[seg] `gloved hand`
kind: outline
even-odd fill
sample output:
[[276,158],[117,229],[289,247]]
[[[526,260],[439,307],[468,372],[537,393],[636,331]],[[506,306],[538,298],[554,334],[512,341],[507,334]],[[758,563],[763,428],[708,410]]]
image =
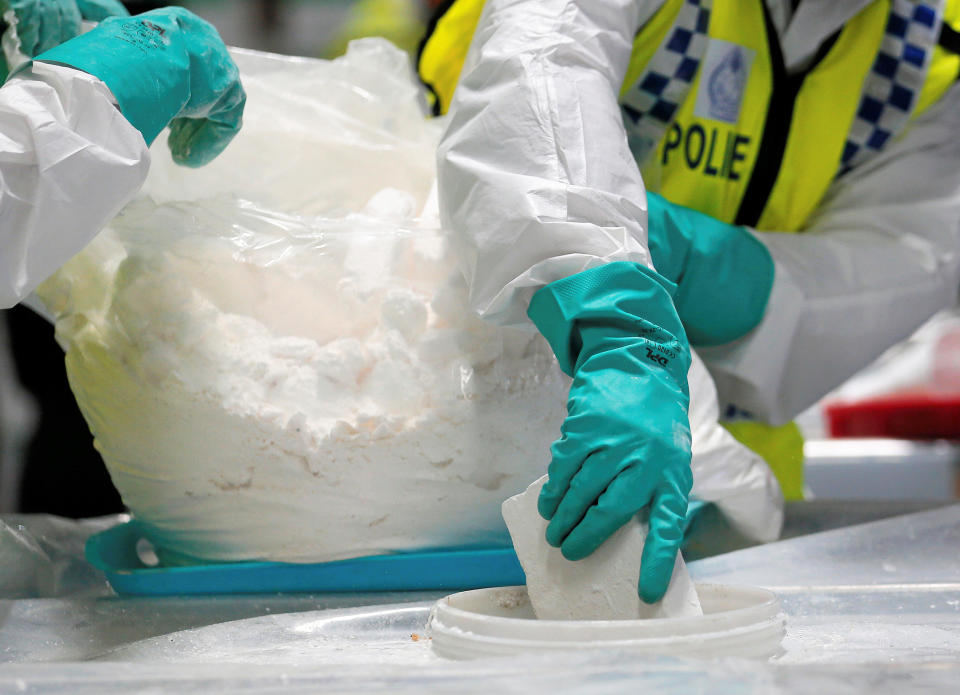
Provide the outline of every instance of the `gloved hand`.
[[711,346],[726,343],[741,337],[757,326],[762,318],[774,281],[774,263],[767,248],[744,227],[726,224],[698,211],[674,204],[657,194],[648,192],[648,245],[656,270],[678,286],[673,302],[693,346]]
[[130,16],[127,10],[119,0],[76,0],[77,5],[81,13],[83,19],[88,21],[99,22],[111,16],[119,16],[117,17]]
[[170,7],[125,18],[109,18],[89,32],[37,56],[36,60],[68,65],[92,74],[106,83],[118,101],[121,112],[143,135],[149,145],[169,123],[171,129],[169,144],[175,162],[189,166],[201,166],[214,158],[225,148],[240,129],[246,96],[241,84],[238,70],[217,32],[211,25],[183,8]]
[[649,531],[642,558],[638,589],[640,597],[649,604],[660,600],[666,592],[684,532],[688,497],[692,485],[687,375],[691,359],[684,331],[670,298],[671,284],[653,271],[632,262],[615,262],[571,276],[541,288],[533,297],[527,314],[549,341],[564,371],[574,379],[568,401],[568,415],[561,429],[561,438],[553,444],[549,476],[538,501],[539,514],[550,521],[545,538],[571,561],[586,557],[639,511],[649,505]]
[[[16,30],[21,42],[21,51],[31,58],[80,34],[82,20],[100,21],[110,16],[129,16],[128,10],[117,0],[0,0],[0,21],[9,9],[14,11],[17,23]],[[5,58],[0,53],[0,81],[7,79],[8,69]]]

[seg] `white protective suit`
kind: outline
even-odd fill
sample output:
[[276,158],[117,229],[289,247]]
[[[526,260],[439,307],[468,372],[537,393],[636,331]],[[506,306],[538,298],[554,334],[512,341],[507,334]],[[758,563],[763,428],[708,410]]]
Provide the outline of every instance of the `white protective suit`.
[[[97,78],[72,68],[36,63],[0,88],[0,309],[9,308],[24,299],[40,313],[45,313],[39,302],[31,302],[28,296],[37,286],[88,243],[140,189],[149,171],[149,152],[141,133],[123,117],[109,88]],[[32,403],[16,382],[5,341],[0,341],[0,510],[14,510],[21,466],[20,446],[32,430],[34,416]]]
[[[588,268],[616,260],[652,265],[646,246],[644,186],[627,144],[617,99],[638,28],[662,5],[659,0],[488,0],[451,106],[451,120],[438,154],[442,222],[457,233],[473,308],[491,320],[524,325],[528,301],[537,288]],[[912,124],[905,134],[868,163],[833,184],[805,234],[756,233],[775,259],[776,283],[760,327],[738,342],[700,351],[716,381],[721,401],[774,424],[786,422],[957,298],[960,275],[960,86],[956,86]],[[804,0],[793,15],[790,0],[768,0],[789,71],[803,69],[823,42],[870,0]]]
[[87,244],[134,196],[145,180],[149,169],[149,153],[142,134],[123,117],[109,88],[99,79],[73,68],[37,63],[8,81],[0,91],[0,308],[9,308],[28,296],[38,285]]

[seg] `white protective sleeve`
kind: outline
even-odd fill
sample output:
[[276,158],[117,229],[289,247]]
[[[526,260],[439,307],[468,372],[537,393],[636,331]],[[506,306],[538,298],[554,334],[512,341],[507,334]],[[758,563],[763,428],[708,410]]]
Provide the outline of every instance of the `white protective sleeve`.
[[956,303],[960,284],[960,84],[912,124],[908,131],[873,160],[836,181],[804,234],[756,233],[773,255],[776,267],[776,281],[762,324],[744,339],[722,347],[698,350],[715,379],[721,402],[775,424],[785,423],[879,356],[884,350],[906,338],[936,312]]
[[0,308],[12,307],[81,249],[112,219],[140,188],[149,170],[149,153],[143,137],[120,113],[113,95],[103,82],[88,74],[67,67],[36,63],[0,88]]
[[531,296],[537,288],[589,268],[614,261],[630,261],[652,266],[646,246],[646,197],[639,171],[627,144],[618,98],[637,28],[649,11],[644,0],[487,0],[450,111],[450,121],[438,151],[441,222],[455,234],[459,259],[470,289],[470,304],[481,316],[501,324],[529,325],[525,313]]

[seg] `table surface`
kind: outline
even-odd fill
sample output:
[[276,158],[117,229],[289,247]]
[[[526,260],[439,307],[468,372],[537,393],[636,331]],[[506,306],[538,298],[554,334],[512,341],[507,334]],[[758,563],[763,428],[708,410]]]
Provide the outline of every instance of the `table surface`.
[[[789,506],[785,540],[693,561],[689,568],[697,581],[768,586],[778,594],[788,621],[782,655],[766,663],[735,659],[707,661],[644,657],[617,652],[585,653],[449,662],[432,654],[426,624],[430,606],[441,594],[428,592],[354,595],[163,598],[119,598],[111,595],[100,576],[79,558],[84,537],[117,519],[76,522],[40,517],[4,517],[0,532],[0,587],[42,596],[0,599],[0,692],[111,693],[150,688],[153,692],[415,692],[434,691],[466,692],[562,690],[566,692],[611,693],[647,686],[662,692],[730,691],[809,692],[817,687],[834,692],[955,692],[960,681],[960,503],[912,513],[915,503],[879,504],[828,502]],[[30,560],[43,555],[49,566]]]

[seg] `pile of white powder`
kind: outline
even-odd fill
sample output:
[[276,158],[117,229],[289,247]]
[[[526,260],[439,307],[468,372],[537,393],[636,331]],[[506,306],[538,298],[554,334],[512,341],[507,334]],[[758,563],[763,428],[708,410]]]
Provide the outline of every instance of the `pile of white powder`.
[[499,505],[543,473],[564,414],[567,384],[544,341],[533,333],[503,330],[473,316],[445,234],[420,213],[429,197],[440,125],[424,117],[405,56],[383,41],[356,43],[346,58],[331,62],[242,53],[237,55],[249,97],[243,132],[219,160],[199,171],[177,168],[159,142],[144,197],[132,204],[84,251],[42,288],[41,295],[55,315],[72,387],[124,503],[147,528],[166,561],[265,559],[288,561],[323,561],[395,550],[508,543]]
[[[394,550],[505,542],[499,504],[547,468],[549,447],[564,417],[567,385],[544,341],[534,334],[497,328],[472,316],[442,233],[405,228],[381,218],[355,214],[338,220],[293,219],[223,200],[200,206],[142,203],[130,207],[85,255],[89,257],[117,240],[126,254],[109,281],[105,309],[72,307],[57,324],[72,385],[117,488],[137,518],[146,524],[168,559],[322,561]],[[57,276],[61,287],[90,273],[80,257]],[[405,195],[384,191],[373,207],[404,207]]]

